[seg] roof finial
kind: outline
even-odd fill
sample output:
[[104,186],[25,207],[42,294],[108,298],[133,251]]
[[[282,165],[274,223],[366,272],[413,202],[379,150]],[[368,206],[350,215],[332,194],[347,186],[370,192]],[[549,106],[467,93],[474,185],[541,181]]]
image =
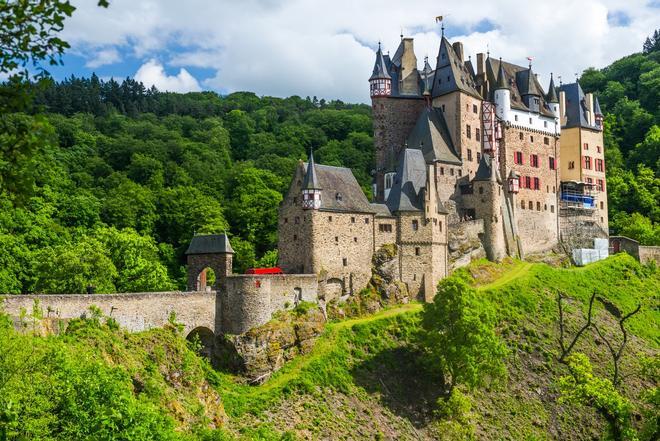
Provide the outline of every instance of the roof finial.
[[530,56],[528,56],[527,59],[529,62],[529,68],[531,71],[532,65],[532,61],[534,57]]
[[489,43],[487,43],[487,58],[490,58],[490,56]]
[[561,74],[560,76],[559,74],[558,77],[560,86],[563,85],[562,78]]
[[381,51],[381,42],[379,39],[378,44],[378,51]]
[[402,41],[404,37],[403,27],[401,27],[400,30],[400,37]]

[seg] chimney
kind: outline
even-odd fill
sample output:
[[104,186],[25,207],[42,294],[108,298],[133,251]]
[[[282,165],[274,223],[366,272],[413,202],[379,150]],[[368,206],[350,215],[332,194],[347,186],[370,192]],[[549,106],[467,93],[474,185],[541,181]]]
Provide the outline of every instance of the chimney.
[[464,55],[463,50],[463,46],[461,42],[454,42],[452,45],[453,48],[459,59],[459,61],[463,62],[464,61],[463,58]]
[[484,74],[485,72],[485,54],[483,53],[478,53],[477,56],[477,74]]
[[559,94],[560,119],[561,126],[562,125],[564,125],[566,109],[566,96],[564,91],[560,91]]
[[588,92],[585,96],[585,101],[587,109],[587,115],[588,123],[591,125],[595,125],[595,122],[593,113],[594,107],[593,94]]

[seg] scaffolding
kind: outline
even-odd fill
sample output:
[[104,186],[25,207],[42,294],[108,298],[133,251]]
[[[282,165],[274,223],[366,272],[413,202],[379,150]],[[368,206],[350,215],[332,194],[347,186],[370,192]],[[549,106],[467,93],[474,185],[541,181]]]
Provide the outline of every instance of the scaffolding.
[[565,181],[561,183],[559,198],[559,213],[560,235],[561,242],[567,254],[572,255],[574,250],[592,248],[595,238],[607,238],[608,234],[597,221],[597,212],[599,192],[593,184],[579,181]]

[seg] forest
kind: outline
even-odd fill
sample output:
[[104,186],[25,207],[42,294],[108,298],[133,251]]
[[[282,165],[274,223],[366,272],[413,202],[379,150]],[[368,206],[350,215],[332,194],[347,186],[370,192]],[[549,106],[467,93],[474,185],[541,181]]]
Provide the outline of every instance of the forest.
[[[235,252],[235,271],[258,265],[273,265],[276,261],[277,209],[297,163],[313,149],[319,163],[350,167],[368,196],[374,159],[370,106],[294,96],[288,98],[260,97],[245,91],[222,96],[212,92],[179,94],[161,92],[130,79],[102,81],[95,74],[90,78],[71,77],[58,83],[46,77],[32,86],[30,103],[6,107],[2,113],[0,176],[0,293],[42,293],[83,292],[91,285],[97,292],[148,291],[185,288],[185,250],[193,234],[228,232]],[[587,69],[579,80],[586,92],[596,92],[605,113],[605,141],[611,232],[632,237],[647,245],[660,245],[660,36],[656,34],[645,43],[643,51],[623,58],[603,69]],[[11,97],[12,83],[4,83],[1,94]]]

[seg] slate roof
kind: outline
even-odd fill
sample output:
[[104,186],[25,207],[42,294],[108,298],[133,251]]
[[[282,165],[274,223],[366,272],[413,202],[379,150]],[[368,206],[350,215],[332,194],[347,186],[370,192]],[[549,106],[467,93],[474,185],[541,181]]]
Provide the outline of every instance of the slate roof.
[[474,78],[470,71],[460,59],[447,39],[443,36],[437,58],[432,91],[432,96],[435,97],[456,91],[461,91],[478,98],[482,98],[480,94],[476,89]]
[[376,59],[372,75],[369,80],[378,79],[390,79],[391,77],[388,72],[386,62],[384,57],[379,43],[378,50],[376,54]]
[[503,66],[503,63],[500,62],[498,71],[497,80],[496,84],[495,89],[508,89],[510,88],[508,82]]
[[[373,209],[370,204],[353,174],[349,168],[331,166],[316,164],[314,168],[316,172],[316,177],[319,186],[323,188],[321,199],[321,210],[372,213]],[[304,163],[304,168],[308,169],[308,163]]]
[[566,109],[565,113],[566,117],[566,123],[562,128],[584,127],[582,128],[600,129],[598,126],[589,124],[587,117],[587,109],[584,92],[578,82],[567,84],[561,85],[559,89],[565,93],[566,105]]
[[556,89],[552,73],[551,74],[551,75],[549,87],[548,92],[546,96],[546,101],[549,103],[559,103],[559,98],[558,98]]
[[390,191],[386,204],[389,209],[392,213],[403,211],[419,211],[423,210],[423,192],[426,182],[426,162],[421,150],[406,148],[401,152],[398,166],[392,189]]
[[445,121],[444,116],[440,109],[432,107],[425,107],[420,114],[418,118],[415,126],[407,139],[407,146],[412,149],[418,149],[422,151],[426,162],[430,162],[439,161],[451,164],[460,165],[462,163],[455,151],[454,146]]
[[603,115],[598,99],[595,95],[594,97],[594,114],[597,115]]
[[[530,111],[523,99],[523,95],[539,95],[540,101],[539,111],[541,115],[549,117],[554,117],[546,101],[545,94],[541,92],[543,88],[534,74],[530,75],[530,67],[524,67],[489,57],[486,61],[486,72],[489,84],[497,84],[500,68],[500,64],[505,74],[505,77],[511,93],[511,107],[518,110]],[[496,87],[491,87],[489,99],[494,102],[493,93]]]
[[185,253],[187,255],[206,254],[229,253],[233,254],[234,252],[231,246],[229,239],[226,234],[214,234],[212,235],[195,235],[192,239],[188,248]]
[[308,163],[304,179],[302,186],[302,189],[309,190],[318,190],[322,189],[319,183],[316,171],[313,155],[313,150],[310,153],[310,159]]
[[392,215],[389,209],[386,204],[372,203],[371,202],[371,207],[373,212],[374,212],[377,217],[388,217],[392,216]]
[[483,154],[480,161],[479,166],[472,181],[495,181],[501,183],[501,179],[499,175],[499,171],[497,169],[493,170],[493,158],[488,154]]

